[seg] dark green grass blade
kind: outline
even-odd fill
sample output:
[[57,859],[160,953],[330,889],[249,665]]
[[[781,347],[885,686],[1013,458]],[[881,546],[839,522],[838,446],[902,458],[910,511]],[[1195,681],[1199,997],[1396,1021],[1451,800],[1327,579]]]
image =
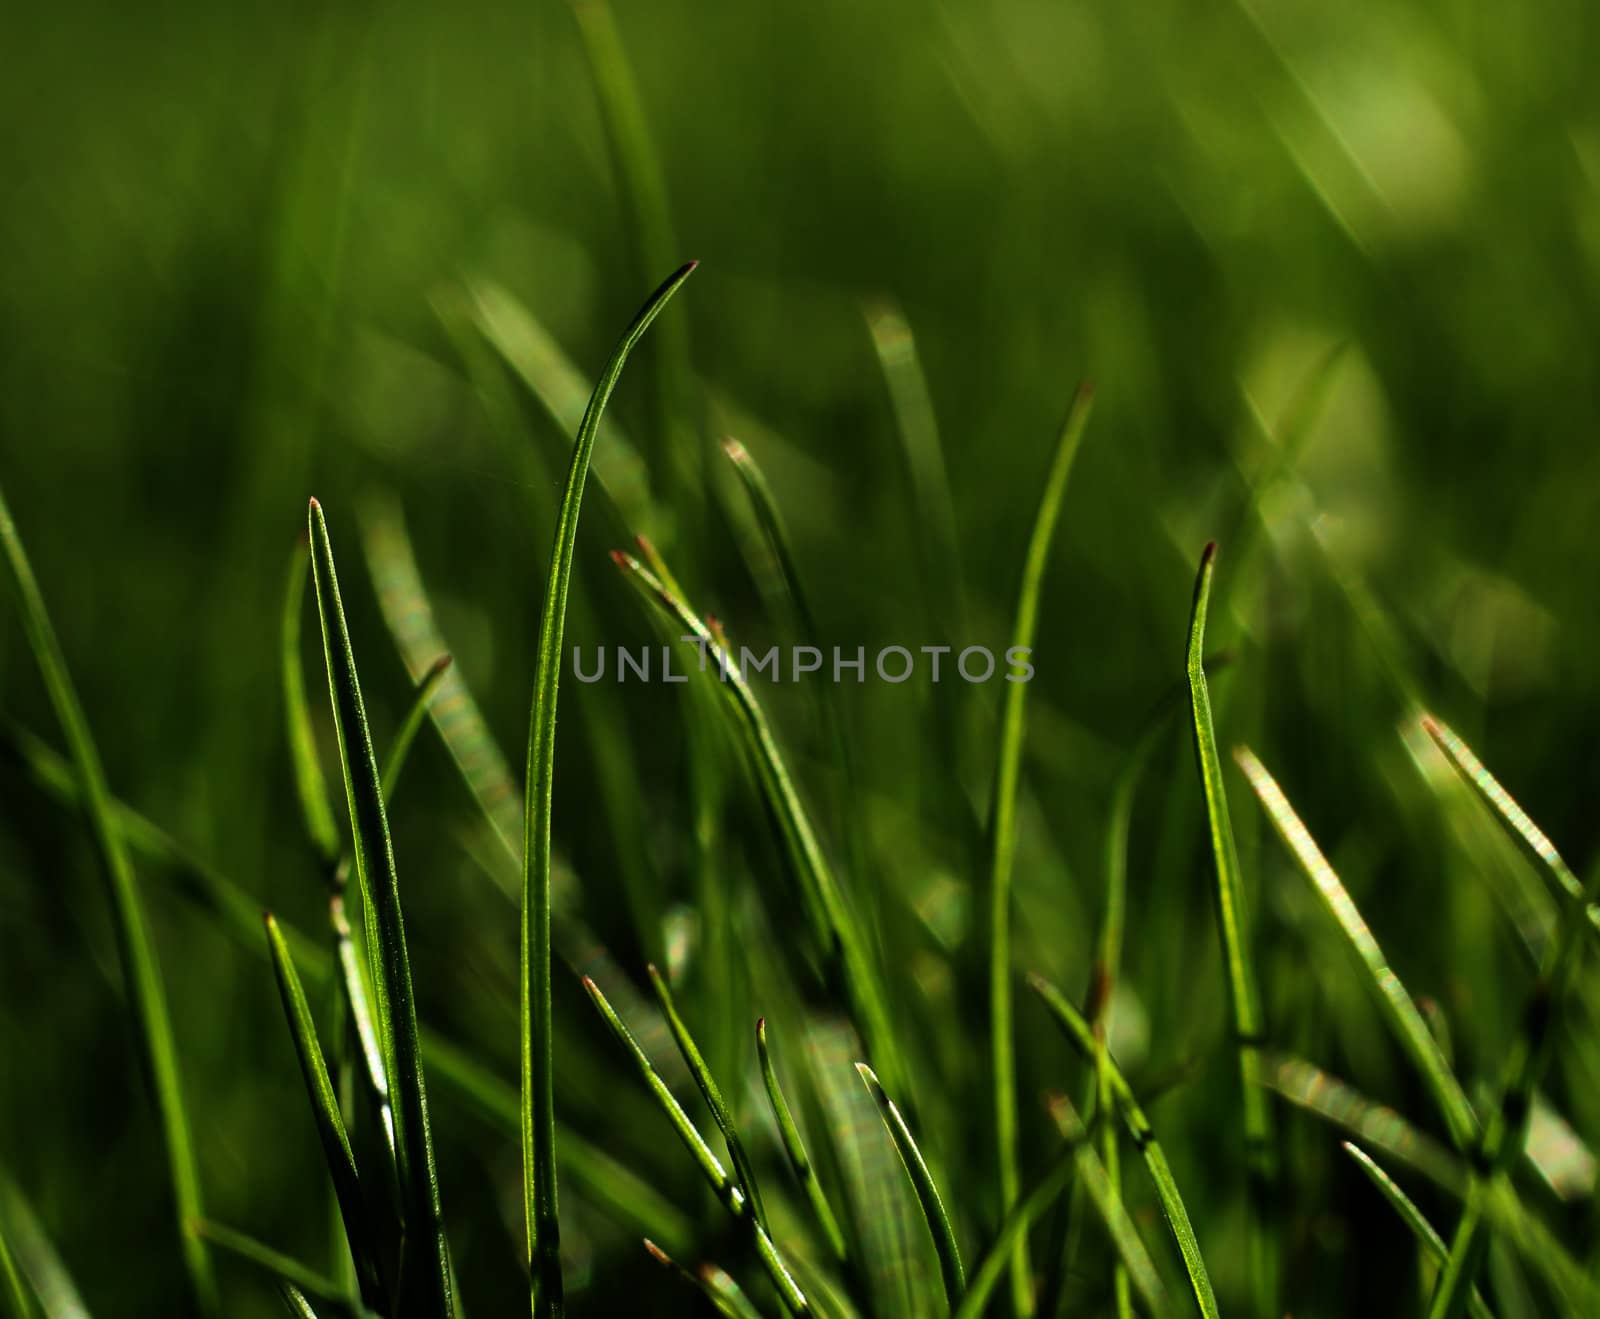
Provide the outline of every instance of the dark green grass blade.
[[217,1296],[207,1248],[187,1226],[202,1215],[201,1194],[190,1125],[185,1110],[175,1041],[158,960],[123,837],[115,824],[111,796],[102,764],[41,593],[4,496],[0,490],[0,540],[10,572],[23,627],[77,771],[84,809],[107,879],[122,968],[126,980],[139,1048],[160,1118],[182,1253],[195,1303],[205,1315],[216,1312]]
[[444,653],[432,664],[419,682],[412,702],[385,755],[381,776],[381,783],[386,803],[391,802],[397,784],[421,727],[452,665],[452,656]]
[[822,1229],[835,1258],[841,1263],[848,1263],[848,1248],[837,1218],[819,1180],[778,1079],[769,1046],[765,1018],[757,1022],[757,1050],[765,1087],[789,1162]]
[[1477,1119],[1438,1042],[1399,978],[1394,974],[1376,940],[1340,880],[1271,775],[1248,748],[1239,747],[1234,757],[1259,799],[1271,823],[1367,971],[1378,1003],[1402,1048],[1418,1070],[1459,1149],[1469,1150],[1480,1136]]
[[696,266],[691,262],[674,273],[654,292],[620,340],[599,379],[577,434],[559,515],[542,609],[527,755],[524,819],[521,943],[521,1045],[522,1049],[524,1202],[534,1315],[559,1316],[563,1308],[557,1199],[550,973],[551,833],[556,716],[566,606],[582,498],[599,421],[631,350]]
[[865,1037],[871,1056],[884,1075],[898,1078],[903,1070],[890,1022],[887,996],[871,958],[863,930],[836,875],[826,859],[765,715],[734,659],[720,648],[710,631],[685,600],[629,555],[613,552],[613,559],[645,599],[697,638],[715,663],[719,657],[727,678],[715,684],[735,722],[760,785],[776,820],[815,931],[826,949],[836,953],[844,993]]
[[296,545],[289,567],[281,623],[281,670],[286,730],[294,779],[305,833],[322,864],[332,868],[341,850],[341,842],[317,748],[309,706],[301,646],[304,597],[310,571],[309,544],[302,538]]
[[440,1204],[416,1012],[397,875],[380,780],[340,595],[329,538],[321,507],[313,499],[309,511],[315,585],[353,838],[354,865],[360,896],[373,916],[377,941],[367,954],[376,961],[373,977],[386,1072],[396,1100],[393,1110],[406,1225],[402,1297],[404,1312],[443,1317],[453,1313],[451,1273]]
[[753,1166],[732,1114],[692,1035],[679,1014],[666,981],[655,966],[647,968],[650,980],[675,1041],[722,1134],[740,1186],[757,1222],[770,1231]]
[[954,1309],[966,1287],[965,1274],[955,1233],[943,1200],[913,1136],[898,1108],[888,1095],[870,1067],[863,1063],[856,1063],[857,1069],[879,1108],[881,1116],[895,1143],[922,1208],[938,1255],[947,1302]]
[[980,1319],[996,1287],[1009,1268],[1015,1240],[1026,1233],[1039,1216],[1048,1209],[1066,1188],[1076,1167],[1074,1147],[1060,1157],[1032,1189],[1023,1196],[1007,1216],[993,1243],[974,1268],[959,1305],[954,1311],[955,1319]]
[[[1382,1168],[1362,1150],[1350,1142],[1342,1142],[1342,1147],[1365,1173],[1384,1198],[1408,1226],[1426,1255],[1441,1266],[1447,1259],[1447,1247],[1442,1238],[1416,1205]],[[1475,1287],[1468,1301],[1468,1311],[1476,1319],[1493,1319],[1492,1313]]]
[[270,913],[265,918],[268,947],[328,1168],[333,1182],[346,1235],[356,1266],[363,1300],[368,1306],[382,1310],[387,1303],[359,1174],[307,999],[278,925]]
[[[1163,1150],[1148,1119],[1125,1078],[1107,1053],[1104,1064],[1110,1087],[1130,1133],[1147,1166],[1171,1232],[1184,1262],[1190,1285],[1203,1317],[1217,1319],[1219,1312],[1209,1276],[1193,1227]],[[1058,988],[1038,975],[1030,975],[1028,982],[1067,1037],[1091,1063],[1099,1056],[1096,1038],[1091,1026]]]
[[343,1319],[375,1319],[371,1311],[354,1304],[341,1293],[336,1282],[316,1272],[294,1257],[276,1249],[245,1233],[210,1220],[203,1220],[196,1225],[197,1233],[226,1253],[244,1262],[281,1287],[287,1284],[315,1301],[326,1314],[339,1316]]
[[[1018,791],[1024,740],[1027,683],[1005,684],[989,828],[989,975],[991,1056],[1001,1212],[1008,1213],[1019,1195],[1015,1040],[1011,924],[1012,887]],[[1089,416],[1093,392],[1081,387],[1064,423],[1038,504],[1020,578],[1009,648],[1031,648],[1036,630],[1042,584],[1066,486]],[[1034,1304],[1026,1235],[1015,1242],[1011,1276],[1012,1308],[1018,1316],[1033,1314]]]
[[1192,726],[1216,872],[1216,910],[1225,963],[1242,1092],[1240,1102],[1250,1209],[1251,1271],[1256,1309],[1261,1319],[1272,1319],[1276,1313],[1277,1273],[1271,1224],[1271,1201],[1276,1175],[1276,1157],[1271,1110],[1261,1079],[1262,1018],[1251,956],[1242,880],[1213,723],[1209,692],[1204,669],[1204,640],[1215,555],[1214,543],[1202,553],[1195,589],[1186,668],[1191,698]]

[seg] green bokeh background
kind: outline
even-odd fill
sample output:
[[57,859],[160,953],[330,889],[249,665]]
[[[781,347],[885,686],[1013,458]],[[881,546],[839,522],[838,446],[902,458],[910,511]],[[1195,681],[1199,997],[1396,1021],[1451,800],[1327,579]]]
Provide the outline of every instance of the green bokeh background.
[[[1099,390],[1050,565],[1036,656],[1018,867],[1018,961],[1082,990],[1100,901],[1100,848],[1110,788],[1151,707],[1178,681],[1193,568],[1204,541],[1222,541],[1214,641],[1236,659],[1217,683],[1221,740],[1254,744],[1329,850],[1412,990],[1438,998],[1468,1077],[1495,1076],[1530,977],[1485,871],[1510,863],[1488,828],[1441,806],[1398,731],[1404,679],[1470,740],[1575,863],[1587,863],[1600,833],[1594,531],[1600,472],[1593,346],[1600,323],[1600,33],[1583,3],[941,3],[619,4],[614,11],[665,179],[677,251],[703,264],[668,312],[720,409],[682,416],[709,441],[735,406],[784,507],[829,646],[963,640],[1002,647],[1028,525],[1056,428],[1080,377]],[[314,928],[320,893],[298,827],[283,731],[276,642],[283,573],[311,493],[326,506],[379,743],[403,712],[408,689],[360,558],[357,507],[376,488],[399,496],[452,651],[514,763],[520,763],[563,437],[462,316],[468,288],[496,285],[533,313],[588,377],[663,269],[645,268],[571,8],[535,4],[54,7],[0,19],[0,470],[116,790],[274,908]],[[32,1200],[98,1315],[172,1314],[181,1294],[151,1109],[137,1081],[104,899],[87,833],[10,769],[0,776],[0,1161]],[[917,683],[846,689],[875,897],[925,1076],[927,1132],[974,1254],[997,1224],[986,1095],[982,832],[997,690]],[[1135,816],[1124,1061],[1145,1077],[1199,1060],[1158,1112],[1227,1309],[1244,1297],[1235,1093],[1192,752],[1178,735],[1162,741]],[[154,882],[146,889],[172,1001],[211,1214],[312,1259],[324,1248],[324,1176],[270,976]],[[473,811],[441,747],[424,738],[394,816],[424,1014],[514,1076],[516,918],[461,845]],[[1329,931],[1233,777],[1271,1035],[1428,1124],[1426,1106]],[[1287,1300],[1297,1315],[1382,1312],[1414,1301],[1414,1252],[1323,1127],[1285,1113]],[[436,1100],[447,1216],[472,1313],[512,1313],[520,1235],[516,1143]],[[680,698],[663,688],[567,688],[566,701],[616,703],[639,771],[651,879],[667,905],[693,900]],[[889,302],[912,328],[950,479],[963,583],[937,578],[864,310]],[[580,875],[578,907],[631,972],[645,957],[621,903],[618,840],[573,716],[558,751],[556,842]],[[676,568],[696,602],[752,641],[774,636],[719,501],[692,490],[678,505]],[[570,1271],[585,1313],[654,1313],[684,1303],[628,1236],[574,1199]],[[725,1233],[655,1114],[569,1112],[568,1119]],[[588,513],[579,540],[580,644],[642,644],[655,634],[604,560],[616,523]],[[1031,1002],[1018,1004],[1029,1158],[1050,1145],[1034,1096],[1080,1075]],[[789,921],[758,802],[741,787],[730,805],[725,863]],[[0,707],[61,744],[13,612],[0,627]],[[662,484],[664,439],[651,394],[659,335],[625,376],[613,408]],[[570,980],[555,1002],[561,1041],[622,1091],[635,1084]],[[774,692],[777,719],[819,810],[831,774],[803,699]],[[1546,1090],[1582,1134],[1600,1132],[1600,1094],[1567,1054]],[[690,1013],[737,1025],[739,1075],[755,1077],[747,1026],[768,1004],[707,998],[688,963]],[[1294,473],[1271,481],[1283,421],[1314,381],[1323,395]],[[1593,1236],[1584,1202],[1543,1206],[1582,1259]],[[269,1313],[252,1278],[228,1265],[229,1314]]]

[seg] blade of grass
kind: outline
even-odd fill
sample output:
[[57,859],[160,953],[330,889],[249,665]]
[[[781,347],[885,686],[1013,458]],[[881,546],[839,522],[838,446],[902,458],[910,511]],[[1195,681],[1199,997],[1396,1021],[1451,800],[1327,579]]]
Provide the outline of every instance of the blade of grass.
[[314,580],[353,838],[353,855],[358,891],[371,918],[368,958],[376,960],[372,975],[386,1074],[399,1102],[394,1105],[395,1138],[406,1219],[403,1300],[430,1316],[448,1317],[453,1311],[451,1272],[439,1198],[414,997],[396,869],[382,790],[322,509],[314,499],[309,508]]
[[281,625],[281,668],[286,729],[294,780],[305,833],[321,863],[331,871],[341,851],[341,842],[318,752],[311,718],[301,649],[301,625],[306,587],[310,574],[309,542],[303,537],[297,541],[288,570]]
[[966,1287],[965,1275],[954,1230],[942,1198],[917,1144],[898,1108],[885,1091],[872,1069],[866,1063],[857,1063],[856,1068],[868,1090],[876,1102],[885,1125],[894,1141],[922,1208],[939,1260],[947,1303],[953,1311]]
[[1323,904],[1366,969],[1380,1007],[1400,1045],[1419,1072],[1441,1114],[1458,1149],[1470,1150],[1479,1138],[1479,1123],[1439,1044],[1401,981],[1394,973],[1377,942],[1339,878],[1271,775],[1247,747],[1235,749],[1235,757],[1278,835],[1306,875]]
[[413,700],[392,740],[384,760],[380,778],[385,801],[390,802],[417,735],[452,665],[452,655],[444,654],[434,661],[417,685]]
[[298,1319],[319,1319],[303,1292],[289,1283],[280,1283],[280,1296],[289,1312]]
[[216,1314],[217,1296],[207,1248],[187,1227],[203,1213],[192,1133],[185,1109],[175,1041],[158,959],[124,841],[113,816],[111,795],[102,764],[46,606],[5,498],[0,490],[0,538],[19,607],[23,630],[33,653],[77,771],[84,809],[106,876],[122,966],[143,1063],[160,1118],[181,1251],[194,1301],[201,1314]]
[[836,1259],[842,1264],[849,1264],[849,1252],[842,1230],[818,1178],[777,1076],[768,1041],[765,1017],[757,1021],[757,1050],[765,1087],[788,1159]]
[[653,293],[616,346],[598,382],[578,432],[561,505],[542,610],[527,756],[524,820],[521,940],[521,1038],[522,1044],[524,1201],[533,1312],[537,1319],[563,1313],[557,1198],[550,974],[551,826],[556,716],[566,605],[582,498],[599,420],[634,346],[696,266],[692,261],[678,270]]
[[733,1289],[714,1286],[704,1271],[695,1273],[684,1267],[647,1237],[642,1243],[650,1257],[663,1268],[699,1294],[720,1314],[729,1319],[759,1319],[759,1312],[750,1304],[730,1278],[720,1269],[716,1271],[720,1279],[726,1279]]
[[6,1319],[34,1319],[34,1307],[12,1254],[8,1241],[8,1234],[4,1223],[0,1221],[0,1314]]
[[1259,1319],[1272,1319],[1277,1311],[1277,1271],[1272,1241],[1271,1202],[1277,1173],[1271,1108],[1261,1082],[1262,1017],[1251,958],[1242,879],[1213,724],[1211,705],[1204,667],[1204,639],[1215,557],[1214,542],[1203,551],[1196,581],[1186,666],[1191,698],[1192,724],[1216,873],[1215,904],[1225,963],[1242,1092],[1241,1109],[1250,1212],[1249,1227],[1253,1297]]
[[[1011,954],[1011,912],[1017,800],[1023,750],[1028,683],[1005,684],[989,828],[989,989],[995,1128],[1002,1213],[1008,1213],[1019,1195],[1015,1039]],[[1093,391],[1081,386],[1063,425],[1039,500],[1020,577],[1009,649],[1031,649],[1037,624],[1041,587],[1068,479],[1089,418]],[[1035,1311],[1026,1235],[1014,1245],[1011,1274],[1012,1309],[1019,1318]]]
[[352,1319],[375,1319],[370,1311],[352,1303],[340,1291],[336,1282],[318,1273],[287,1253],[278,1250],[245,1233],[211,1220],[202,1220],[194,1225],[196,1233],[226,1253],[248,1264],[280,1286],[288,1284],[325,1307],[329,1313]]
[[[1107,1052],[1104,1063],[1111,1090],[1128,1129],[1147,1166],[1172,1235],[1182,1257],[1193,1293],[1204,1319],[1216,1319],[1219,1313],[1209,1275],[1191,1222],[1162,1147],[1149,1120],[1121,1072]],[[1091,1064],[1100,1056],[1093,1028],[1056,986],[1037,974],[1028,977],[1028,982],[1067,1037]]]
[[356,1265],[363,1302],[374,1309],[383,1310],[387,1303],[360,1178],[307,999],[277,922],[269,912],[265,917],[268,948],[329,1171],[336,1193],[347,1239]]
[[9,1241],[17,1268],[29,1286],[44,1319],[89,1319],[89,1312],[64,1264],[20,1189],[11,1181],[4,1168],[0,1166],[0,1228]]
[[[1340,1144],[1372,1182],[1380,1193],[1410,1229],[1427,1257],[1442,1266],[1447,1257],[1447,1248],[1443,1239],[1417,1206],[1382,1168],[1356,1145],[1347,1141]],[[1475,1287],[1468,1301],[1468,1309],[1475,1319],[1493,1319],[1492,1313]]]

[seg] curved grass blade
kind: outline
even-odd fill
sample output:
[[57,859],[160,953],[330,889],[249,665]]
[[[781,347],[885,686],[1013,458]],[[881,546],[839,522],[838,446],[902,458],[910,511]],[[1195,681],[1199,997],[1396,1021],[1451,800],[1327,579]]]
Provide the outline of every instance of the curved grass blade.
[[1241,1108],[1250,1209],[1249,1230],[1254,1301],[1260,1319],[1269,1319],[1276,1314],[1277,1274],[1271,1227],[1271,1200],[1277,1173],[1271,1109],[1261,1083],[1261,1010],[1250,953],[1242,878],[1219,757],[1204,666],[1204,639],[1216,548],[1213,542],[1204,549],[1196,581],[1186,667],[1191,699],[1192,726],[1216,872],[1216,910],[1227,975],[1241,1085]]
[[522,1050],[524,1203],[534,1316],[559,1316],[563,1308],[557,1199],[550,973],[551,825],[556,717],[565,613],[581,503],[599,420],[631,350],[695,267],[693,261],[680,268],[653,293],[620,340],[599,379],[578,432],[560,510],[542,610],[527,756],[524,820],[521,940],[521,1046]]
[[770,1231],[751,1160],[739,1134],[731,1112],[699,1049],[677,1010],[668,985],[655,966],[650,965],[648,975],[675,1041],[722,1134],[741,1189],[757,1223]]
[[303,538],[298,540],[288,570],[281,625],[281,670],[287,736],[296,790],[306,835],[319,859],[330,871],[340,854],[341,844],[325,776],[322,769],[311,719],[301,648],[301,625],[306,587],[310,571],[309,543]]
[[417,684],[412,702],[395,734],[384,760],[380,778],[386,803],[390,802],[417,735],[452,665],[452,655],[444,654],[435,660]]
[[339,1316],[343,1319],[375,1319],[373,1312],[354,1304],[341,1293],[335,1281],[318,1273],[295,1258],[245,1233],[210,1220],[201,1220],[194,1225],[197,1234],[228,1254],[248,1264],[280,1286],[288,1285],[323,1306],[326,1313]]
[[[1011,954],[1011,899],[1016,823],[1015,817],[1024,739],[1027,683],[1005,684],[989,829],[989,981],[991,1050],[1000,1196],[1007,1212],[1019,1194],[1015,1042]],[[1081,387],[1062,428],[1036,512],[1020,578],[1009,649],[1031,649],[1036,629],[1041,588],[1067,482],[1088,421],[1093,393],[1087,385]],[[1014,1246],[1011,1276],[1012,1308],[1018,1316],[1032,1315],[1034,1307],[1026,1236]]]
[[[1219,1313],[1211,1282],[1190,1220],[1164,1152],[1145,1113],[1120,1070],[1107,1053],[1104,1063],[1110,1087],[1129,1131],[1148,1168],[1170,1230],[1184,1262],[1193,1294],[1205,1319],[1216,1319]],[[1068,1038],[1091,1063],[1099,1056],[1094,1029],[1058,988],[1037,974],[1028,976],[1028,983]]]
[[857,1063],[856,1068],[868,1090],[876,1102],[886,1127],[894,1141],[922,1208],[938,1255],[947,1302],[953,1311],[966,1287],[965,1275],[953,1227],[937,1187],[916,1142],[898,1108],[887,1094],[872,1069],[866,1063]]
[[633,557],[614,550],[613,559],[644,598],[690,632],[716,662],[725,680],[715,683],[738,728],[759,783],[777,822],[809,916],[823,947],[836,954],[845,996],[865,1035],[870,1054],[886,1076],[899,1077],[903,1069],[890,1023],[886,996],[872,962],[865,936],[833,869],[828,864],[766,718],[735,659],[719,646],[710,630],[681,596],[671,591]]
[[269,951],[326,1160],[359,1279],[363,1302],[375,1309],[384,1310],[386,1299],[359,1175],[339,1105],[317,1035],[309,1005],[276,919],[269,913],[264,917]]
[[[1429,1258],[1442,1265],[1447,1258],[1447,1248],[1444,1241],[1415,1204],[1382,1168],[1357,1146],[1348,1141],[1340,1143],[1410,1229],[1424,1252]],[[1493,1319],[1492,1313],[1475,1287],[1469,1297],[1468,1309],[1475,1319]]]
[[0,544],[9,568],[23,627],[77,771],[84,808],[106,875],[120,957],[142,1058],[160,1118],[183,1259],[195,1304],[204,1315],[217,1312],[217,1296],[207,1248],[187,1227],[203,1213],[192,1134],[185,1109],[175,1042],[159,964],[125,844],[114,818],[111,795],[103,767],[46,606],[8,506],[0,490]]
[[757,1048],[764,1084],[788,1159],[836,1259],[842,1264],[848,1263],[849,1252],[842,1230],[817,1176],[790,1108],[777,1077],[768,1042],[765,1017],[757,1022]]
[[1238,747],[1234,755],[1278,835],[1310,881],[1317,894],[1367,971],[1380,1007],[1401,1046],[1420,1073],[1442,1115],[1458,1149],[1469,1150],[1480,1136],[1477,1119],[1439,1044],[1403,984],[1390,967],[1378,943],[1339,878],[1269,772],[1248,748]]
[[452,1280],[435,1168],[416,1012],[397,875],[381,785],[342,604],[326,524],[320,505],[313,499],[309,508],[314,580],[353,837],[353,856],[358,890],[369,918],[369,949],[385,1072],[399,1101],[394,1106],[395,1140],[405,1216],[404,1302],[433,1317],[453,1314]]

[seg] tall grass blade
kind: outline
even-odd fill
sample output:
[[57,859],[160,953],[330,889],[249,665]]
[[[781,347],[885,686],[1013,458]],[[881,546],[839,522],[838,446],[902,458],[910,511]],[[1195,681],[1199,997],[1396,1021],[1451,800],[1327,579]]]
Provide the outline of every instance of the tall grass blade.
[[1339,878],[1269,772],[1247,747],[1236,748],[1235,757],[1278,835],[1303,870],[1323,904],[1366,969],[1380,1007],[1401,1046],[1419,1072],[1459,1149],[1469,1150],[1480,1136],[1477,1119],[1437,1040],[1399,978],[1395,975],[1377,942]]
[[842,1229],[821,1185],[777,1076],[770,1050],[765,1018],[757,1022],[757,1050],[764,1084],[789,1162],[823,1231],[834,1257],[842,1264],[848,1262],[849,1253]]
[[678,270],[654,292],[620,340],[599,379],[578,432],[562,500],[542,609],[528,745],[524,810],[522,919],[521,924],[521,1046],[522,1050],[524,1202],[534,1315],[537,1319],[562,1314],[564,1304],[560,1264],[555,1135],[551,990],[551,825],[556,718],[566,606],[582,498],[599,420],[633,347],[696,266],[692,261]]
[[270,912],[265,918],[268,947],[303,1077],[360,1283],[362,1299],[370,1308],[385,1309],[386,1296],[362,1187],[351,1146],[308,1003],[279,926]]
[[184,1104],[175,1040],[157,957],[124,841],[113,816],[112,799],[102,764],[46,606],[8,506],[0,490],[0,538],[20,612],[23,631],[36,660],[79,778],[84,809],[107,879],[123,974],[126,980],[139,1047],[160,1118],[182,1253],[193,1298],[202,1314],[216,1314],[217,1296],[208,1250],[187,1226],[202,1215],[201,1194],[191,1131]]
[[953,1311],[966,1287],[965,1274],[954,1229],[936,1184],[911,1132],[898,1108],[885,1091],[872,1069],[864,1063],[856,1063],[857,1069],[879,1109],[884,1122],[895,1143],[922,1208],[938,1255],[947,1302]]
[[1204,639],[1215,558],[1215,544],[1208,544],[1203,553],[1196,582],[1186,666],[1191,698],[1192,726],[1216,872],[1216,910],[1225,963],[1242,1092],[1241,1108],[1250,1209],[1249,1230],[1254,1300],[1259,1319],[1274,1319],[1277,1303],[1277,1273],[1271,1225],[1271,1201],[1276,1175],[1276,1157],[1271,1110],[1261,1082],[1262,1019],[1250,950],[1242,878],[1219,757],[1204,666]]
[[[1150,1122],[1120,1070],[1107,1054],[1103,1063],[1119,1111],[1148,1168],[1170,1230],[1185,1265],[1190,1285],[1204,1319],[1216,1319],[1219,1313],[1215,1296],[1193,1227],[1164,1152]],[[1029,975],[1028,982],[1067,1037],[1091,1064],[1099,1057],[1098,1044],[1092,1026],[1057,987],[1039,975]]]
[[309,543],[303,538],[298,540],[288,570],[281,625],[281,666],[286,730],[297,797],[306,834],[319,860],[329,869],[335,864],[342,846],[316,744],[307,691],[301,645],[304,596],[310,573]]
[[405,1312],[444,1319],[453,1313],[452,1279],[435,1167],[417,1018],[397,875],[380,780],[340,594],[326,524],[320,505],[313,499],[309,508],[314,580],[352,832],[354,868],[364,909],[372,916],[368,949],[386,1074],[397,1101],[394,1105],[395,1140],[405,1215],[405,1251],[400,1299]]
[[[989,829],[989,977],[991,1056],[999,1186],[1003,1212],[1009,1212],[1019,1195],[1015,1038],[1012,980],[1011,898],[1016,826],[1016,809],[1024,739],[1027,683],[1007,683],[1003,700]],[[1008,651],[1031,648],[1036,629],[1042,583],[1066,485],[1089,418],[1093,391],[1083,385],[1068,413],[1040,497],[1021,573]],[[1011,1275],[1012,1309],[1020,1317],[1035,1311],[1026,1235],[1014,1245]]]
[[[1342,1146],[1409,1228],[1425,1254],[1441,1266],[1447,1258],[1447,1248],[1443,1239],[1417,1206],[1390,1176],[1358,1146],[1346,1141]],[[1468,1311],[1476,1319],[1493,1319],[1492,1313],[1475,1287],[1468,1300]]]

